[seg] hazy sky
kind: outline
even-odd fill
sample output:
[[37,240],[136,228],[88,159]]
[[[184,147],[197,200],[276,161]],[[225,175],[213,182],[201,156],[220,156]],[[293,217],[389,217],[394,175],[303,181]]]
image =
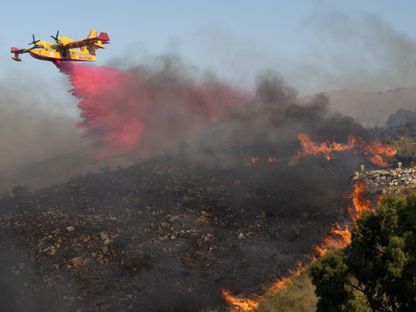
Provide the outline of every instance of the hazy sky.
[[[138,63],[146,59],[166,52],[176,52],[189,63],[211,69],[220,76],[244,84],[252,83],[257,72],[270,67],[276,70],[303,92],[311,92],[318,88],[325,88],[324,82],[310,84],[311,73],[317,72],[318,63],[332,63],[326,67],[325,77],[334,72],[333,65],[340,62],[351,67],[366,66],[354,49],[354,41],[348,41],[343,47],[343,40],[334,31],[355,33],[354,24],[362,28],[362,16],[375,16],[399,34],[413,38],[416,22],[414,15],[416,8],[416,1],[357,0],[353,1],[286,1],[268,0],[256,1],[240,0],[216,1],[178,0],[128,1],[124,0],[112,1],[87,0],[59,1],[3,1],[0,6],[0,76],[22,83],[27,79],[43,81],[51,89],[64,79],[51,64],[35,60],[24,54],[22,64],[10,60],[10,46],[25,47],[31,39],[31,34],[35,33],[37,39],[47,39],[59,29],[62,35],[77,39],[86,36],[91,28],[108,32],[112,43],[103,51],[98,51],[98,64],[107,64],[115,59]],[[327,31],[331,34],[334,44],[325,46],[328,36],[320,36]],[[322,57],[321,46],[334,52]],[[341,83],[328,84],[328,88],[344,87]],[[302,80],[302,68],[309,71]],[[334,81],[333,77],[326,80]]]
[[66,78],[52,63],[36,60],[27,55],[22,55],[23,63],[10,60],[10,46],[26,47],[34,33],[37,39],[51,40],[50,36],[60,30],[60,35],[76,39],[85,38],[92,28],[107,32],[111,39],[111,44],[97,52],[97,65],[133,66],[151,62],[160,55],[174,53],[198,72],[208,70],[223,79],[242,88],[254,89],[257,75],[266,70],[275,70],[302,95],[334,89],[356,89],[378,91],[407,86],[416,86],[416,37],[415,1],[357,0],[339,1],[217,0],[154,0],[150,1],[102,0],[41,1],[3,0],[0,4],[0,119],[0,148],[2,152],[0,159],[0,171],[5,168],[73,150],[83,144],[76,126],[80,112],[76,106],[77,100],[68,91],[71,87]]

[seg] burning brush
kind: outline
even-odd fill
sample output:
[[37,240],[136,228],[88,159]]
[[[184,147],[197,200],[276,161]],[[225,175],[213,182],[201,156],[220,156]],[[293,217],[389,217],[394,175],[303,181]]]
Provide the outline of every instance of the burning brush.
[[[327,254],[330,249],[340,249],[345,247],[351,243],[351,228],[356,225],[358,219],[360,219],[364,213],[371,210],[371,201],[361,198],[366,189],[364,182],[359,182],[354,185],[353,192],[351,196],[352,202],[352,207],[348,209],[348,213],[352,221],[352,225],[343,227],[338,224],[335,224],[328,236],[324,238],[321,244],[313,248],[313,251],[317,257],[321,257]],[[291,282],[293,278],[301,274],[305,269],[305,263],[299,262],[295,265],[295,269],[289,270],[286,276],[275,281],[272,284],[263,295],[257,295],[250,298],[241,298],[232,295],[231,291],[227,290],[222,290],[225,301],[236,311],[252,311],[257,309],[261,301],[265,298],[267,293],[278,291],[286,286]],[[312,256],[311,261],[314,261],[316,258]]]
[[383,157],[392,157],[396,155],[397,151],[394,147],[375,141],[369,143],[365,142],[362,138],[350,135],[346,144],[344,144],[332,141],[332,142],[327,141],[320,144],[313,142],[306,133],[300,132],[298,136],[302,149],[290,160],[290,164],[295,164],[298,159],[311,155],[323,155],[327,160],[331,160],[333,156],[333,153],[357,150],[360,151],[367,156],[368,160],[375,165],[382,167],[387,167],[388,164]]

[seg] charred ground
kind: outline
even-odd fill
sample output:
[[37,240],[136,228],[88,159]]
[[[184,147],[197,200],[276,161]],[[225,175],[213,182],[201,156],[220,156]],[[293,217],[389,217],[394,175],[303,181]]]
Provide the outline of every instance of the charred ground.
[[2,301],[13,311],[41,311],[53,305],[59,310],[104,311],[190,311],[225,307],[220,293],[222,287],[246,294],[258,291],[260,286],[285,273],[296,261],[311,253],[311,248],[321,240],[334,221],[342,222],[350,191],[349,178],[351,158],[347,161],[342,157],[330,163],[316,158],[307,159],[293,168],[284,163],[270,163],[247,164],[247,157],[255,150],[266,154],[273,146],[253,146],[245,149],[210,152],[211,156],[229,157],[232,152],[234,165],[224,166],[223,162],[209,165],[193,160],[185,155],[156,157],[128,168],[75,178],[66,183],[32,193],[18,192],[13,196],[5,195],[0,203],[3,213],[0,220],[1,232]]
[[[130,155],[140,160],[143,150],[149,158],[130,167],[72,178],[66,183],[31,192],[16,187],[12,195],[5,194],[0,201],[0,255],[2,302],[11,311],[44,311],[54,307],[59,311],[196,311],[211,309],[226,310],[221,288],[229,289],[235,294],[249,295],[260,292],[262,286],[285,274],[297,261],[309,256],[335,222],[347,222],[346,211],[351,191],[350,176],[368,157],[361,151],[353,150],[337,154],[328,161],[321,155],[308,156],[291,163],[300,148],[298,133],[305,132],[316,142],[334,141],[345,143],[351,134],[369,142],[375,136],[350,118],[329,111],[329,99],[323,95],[316,96],[307,103],[300,102],[295,90],[273,73],[267,72],[260,76],[254,92],[239,106],[221,117],[187,131],[188,116],[205,116],[207,103],[192,102],[196,109],[184,114],[168,114],[161,108],[152,117],[164,126],[151,131]],[[164,66],[147,80],[158,94],[174,94],[167,99],[181,100],[183,94],[174,95],[190,83],[176,78],[181,71]],[[106,98],[109,107],[124,111],[120,116],[131,117],[130,105],[141,105],[140,101],[126,101],[139,92],[134,88],[121,98]],[[104,131],[112,128],[93,128]]]

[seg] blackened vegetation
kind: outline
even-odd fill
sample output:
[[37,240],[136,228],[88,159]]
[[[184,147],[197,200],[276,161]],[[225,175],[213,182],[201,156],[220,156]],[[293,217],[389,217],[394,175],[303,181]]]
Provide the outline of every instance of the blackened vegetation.
[[345,142],[349,133],[366,138],[367,132],[350,118],[328,114],[328,98],[319,95],[308,105],[300,105],[293,90],[271,73],[260,76],[255,99],[226,118],[213,124],[181,148],[176,156],[155,157],[129,168],[74,178],[67,183],[32,193],[16,194],[4,197],[0,202],[1,215],[0,224],[0,255],[2,302],[18,311],[44,311],[53,306],[59,311],[195,311],[211,308],[224,309],[220,288],[230,289],[235,293],[249,295],[285,273],[297,260],[304,259],[326,234],[334,222],[344,222],[351,189],[349,179],[351,173],[363,160],[363,156],[353,152],[335,155],[330,162],[318,157],[308,157],[289,167],[289,161],[299,148],[297,137],[299,131],[307,132],[315,141],[334,140]]
[[232,167],[209,166],[179,157],[159,157],[126,169],[76,178],[65,184],[22,197],[17,195],[5,198],[0,203],[2,211],[8,211],[1,218],[1,257],[3,302],[15,307],[17,311],[44,311],[47,306],[53,305],[64,311],[73,311],[78,308],[82,311],[183,311],[185,307],[191,311],[223,306],[220,291],[221,287],[248,294],[281,275],[297,260],[310,253],[312,247],[319,242],[334,221],[342,221],[349,190],[347,171],[340,158],[336,164],[311,158],[295,167],[289,167],[285,164],[269,164],[247,165],[244,161]]

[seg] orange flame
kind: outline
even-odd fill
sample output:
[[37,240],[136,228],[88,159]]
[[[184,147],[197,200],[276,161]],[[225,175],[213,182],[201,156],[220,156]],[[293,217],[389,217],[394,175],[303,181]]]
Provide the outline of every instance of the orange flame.
[[356,224],[357,220],[361,218],[364,212],[369,211],[370,211],[371,207],[371,201],[367,200],[361,198],[362,193],[364,192],[366,188],[364,182],[359,182],[354,185],[354,190],[352,196],[353,207],[348,210],[350,216],[352,220],[354,225]]
[[[261,301],[265,298],[266,294],[275,291],[277,291],[288,285],[294,277],[300,275],[305,269],[303,262],[298,262],[295,270],[289,270],[287,276],[276,280],[266,291],[264,295],[255,296],[251,298],[241,298],[233,296],[231,292],[227,290],[222,290],[225,301],[238,311],[252,311],[258,308]],[[315,246],[313,250],[316,255],[323,256],[332,248],[339,249],[345,247],[351,243],[351,231],[349,226],[342,227],[338,224],[335,224],[328,236],[324,238],[322,244]],[[368,200],[362,199],[362,195],[365,190],[365,185],[363,182],[355,183],[352,198],[352,208],[347,209],[352,220],[352,224],[356,225],[357,220],[362,216],[365,211],[369,211],[371,208],[371,202]],[[313,257],[311,261],[316,260]]]
[[305,269],[304,264],[299,261],[296,265],[294,269],[289,269],[287,276],[278,279],[274,281],[270,287],[266,290],[264,295],[258,295],[251,298],[240,298],[232,295],[230,291],[222,289],[222,291],[225,301],[238,311],[244,311],[248,312],[253,310],[258,309],[260,302],[264,299],[266,294],[272,292],[278,291],[286,286],[291,282],[293,278],[301,274]]
[[378,166],[383,167],[387,167],[388,163],[384,160],[382,156],[392,157],[396,155],[397,151],[393,146],[386,145],[376,141],[368,143],[367,144],[364,140],[360,139],[359,146],[364,152],[365,154],[369,155],[368,160],[369,158],[369,161]]
[[249,165],[253,165],[253,166],[257,164],[260,159],[260,156],[256,155],[257,156],[250,156],[248,160]]
[[348,227],[343,228],[337,223],[334,228],[331,229],[329,236],[324,238],[322,244],[313,248],[314,253],[321,257],[322,256],[326,255],[331,248],[340,249],[345,247],[351,243],[351,232]]
[[327,160],[331,160],[331,154],[334,152],[338,152],[347,151],[353,149],[355,145],[355,138],[351,136],[347,139],[349,140],[347,144],[342,144],[334,142],[324,142],[319,145],[312,141],[307,134],[301,132],[298,134],[298,138],[303,149],[302,152],[298,152],[296,156],[297,158],[304,157],[308,155],[315,155],[322,154]]
[[[340,249],[345,247],[351,243],[351,231],[349,226],[345,226],[343,229],[339,224],[336,224],[331,230],[328,236],[324,238],[322,244],[318,246],[314,247],[313,252],[319,256],[324,256],[331,248]],[[363,213],[371,209],[371,202],[368,200],[362,199],[362,195],[365,190],[365,185],[363,182],[355,183],[352,196],[352,200],[353,206],[347,210],[352,221],[353,226],[356,225],[357,220],[362,217]]]
[[274,156],[268,156],[267,158],[263,159],[258,155],[253,155],[248,158],[248,164],[252,166],[254,166],[260,164],[260,162],[267,162],[268,164],[272,164],[279,163],[279,158],[278,158]]
[[278,163],[279,161],[279,159],[277,157],[269,156],[267,160],[267,161],[269,164]]
[[378,154],[387,156],[391,157],[395,155],[396,155],[397,151],[395,147],[380,143],[381,142],[374,141],[376,142],[371,142],[371,143],[367,145],[366,149],[368,152]]
[[379,154],[371,156],[368,158],[370,162],[380,167],[387,167],[388,165],[388,164]]
[[280,278],[274,281],[271,286],[267,289],[266,293],[276,291],[281,289],[286,286],[291,282],[293,278],[299,275],[303,272],[305,268],[303,263],[299,260],[296,264],[294,269],[289,269],[288,272],[287,276],[285,277]]
[[326,142],[319,144],[313,142],[307,134],[302,132],[298,134],[298,138],[303,149],[295,155],[290,162],[292,164],[298,159],[310,155],[323,155],[328,160],[332,160],[332,153],[337,152],[341,152],[355,150],[360,150],[368,156],[368,160],[377,166],[384,167],[388,166],[388,164],[383,158],[383,156],[392,157],[397,153],[397,150],[393,147],[376,141],[368,143],[359,137],[349,136],[347,144],[326,141]]
[[244,298],[240,298],[233,296],[229,290],[224,290],[223,288],[222,293],[225,300],[225,301],[239,311],[251,311],[258,308],[259,306],[259,302],[261,301],[262,297],[257,297],[253,299]]
[[347,228],[343,229],[338,225],[337,224],[337,228],[332,229],[330,233],[330,236],[325,237],[321,246],[317,246],[313,249],[315,253],[319,256],[323,256],[327,253],[330,248],[342,248],[349,244],[351,239],[351,234],[349,230]]

